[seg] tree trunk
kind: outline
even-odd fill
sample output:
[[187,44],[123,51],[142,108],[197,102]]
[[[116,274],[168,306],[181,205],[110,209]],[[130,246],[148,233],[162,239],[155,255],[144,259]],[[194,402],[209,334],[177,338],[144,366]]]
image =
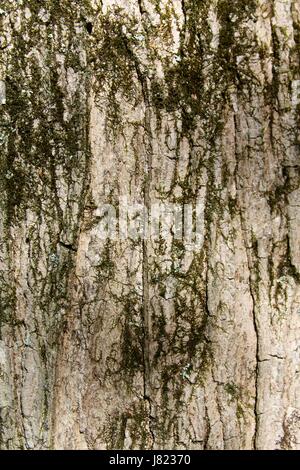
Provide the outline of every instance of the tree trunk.
[[[299,66],[300,0],[111,0],[78,2],[74,0],[18,1],[2,0],[0,14],[1,151],[0,190],[0,325],[0,443],[1,449],[300,449],[299,341],[300,325],[300,168],[299,149],[300,71]],[[136,236],[133,226],[141,206],[151,215],[159,202],[165,208],[164,223],[169,211],[182,209],[183,223],[193,229],[197,215],[197,242],[178,237],[173,225],[154,236]],[[115,207],[117,215],[130,208],[128,234],[122,232],[117,224],[117,236],[103,237],[104,208]],[[187,219],[191,208],[194,219]]]

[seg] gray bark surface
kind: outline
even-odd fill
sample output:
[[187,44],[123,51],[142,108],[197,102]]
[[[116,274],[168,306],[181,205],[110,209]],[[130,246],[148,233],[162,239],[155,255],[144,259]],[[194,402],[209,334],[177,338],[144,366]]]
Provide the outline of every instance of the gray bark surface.
[[[0,11],[0,81],[7,95],[0,107],[0,449],[300,449],[300,229],[300,143],[299,122],[300,100],[300,0],[132,0],[74,1],[2,0]],[[157,201],[180,205],[201,203],[201,243],[193,251],[170,231],[161,239],[101,239],[99,209],[107,203],[117,206],[122,195],[148,208]]]

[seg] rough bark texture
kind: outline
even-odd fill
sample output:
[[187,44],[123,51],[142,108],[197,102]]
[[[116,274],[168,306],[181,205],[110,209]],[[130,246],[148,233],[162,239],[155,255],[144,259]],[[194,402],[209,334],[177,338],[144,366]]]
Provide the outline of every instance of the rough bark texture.
[[[66,0],[2,0],[0,14],[0,80],[6,84],[6,104],[1,104],[0,242],[0,371],[1,449],[116,449],[160,448],[183,449],[300,449],[300,287],[300,161],[299,157],[300,49],[300,0],[105,0],[101,2]],[[110,202],[117,205],[122,194],[148,207],[155,201],[181,204],[201,202],[203,240],[195,252],[176,239],[170,230],[163,240],[103,240],[99,235],[99,207]]]

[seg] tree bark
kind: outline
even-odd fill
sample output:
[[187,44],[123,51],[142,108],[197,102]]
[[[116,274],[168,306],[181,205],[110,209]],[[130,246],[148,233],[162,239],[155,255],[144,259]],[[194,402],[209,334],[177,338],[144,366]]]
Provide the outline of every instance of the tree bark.
[[[300,166],[299,149],[300,71],[299,66],[300,0],[162,0],[44,1],[2,0],[0,15],[0,63],[1,99],[0,226],[0,449],[300,449],[299,341],[300,331]],[[140,204],[150,211],[155,203],[198,206],[200,235],[196,249],[167,229],[160,238],[125,236],[102,238],[102,208],[109,203],[119,211],[126,196],[129,205]]]

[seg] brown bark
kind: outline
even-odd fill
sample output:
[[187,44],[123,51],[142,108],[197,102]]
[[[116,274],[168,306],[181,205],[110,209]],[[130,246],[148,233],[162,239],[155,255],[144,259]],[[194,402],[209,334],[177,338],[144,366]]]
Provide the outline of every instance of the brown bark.
[[[299,355],[300,301],[300,273],[299,226],[300,210],[299,108],[300,98],[299,44],[300,0],[215,1],[201,0],[119,0],[98,2],[47,1],[42,8],[36,0],[14,3],[4,0],[0,12],[0,80],[7,99],[1,101],[0,236],[0,379],[1,449],[116,449],[300,449]],[[176,237],[172,227],[160,239],[124,237],[101,239],[101,208],[109,203],[118,209],[122,196],[151,210],[155,203],[199,206],[201,234],[197,249]]]

